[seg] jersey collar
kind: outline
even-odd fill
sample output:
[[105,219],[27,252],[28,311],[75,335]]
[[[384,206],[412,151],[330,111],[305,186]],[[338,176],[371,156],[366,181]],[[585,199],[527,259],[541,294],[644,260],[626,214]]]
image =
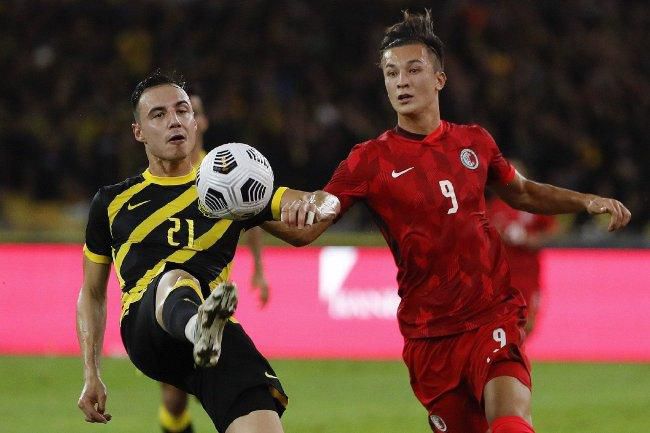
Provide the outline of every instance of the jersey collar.
[[407,139],[409,140],[422,142],[433,143],[439,139],[446,131],[448,128],[448,124],[445,120],[441,120],[440,125],[432,132],[428,135],[419,134],[413,133],[402,128],[397,125],[392,131],[401,138]]
[[156,176],[152,174],[147,168],[142,174],[145,180],[155,184],[164,185],[181,185],[189,183],[195,181],[196,177],[196,172],[193,168],[187,175],[172,177],[168,177]]

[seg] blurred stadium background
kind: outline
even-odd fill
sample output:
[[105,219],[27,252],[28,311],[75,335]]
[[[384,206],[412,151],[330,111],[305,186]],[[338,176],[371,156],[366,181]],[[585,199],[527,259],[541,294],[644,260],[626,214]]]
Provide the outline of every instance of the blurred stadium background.
[[[131,134],[130,91],[139,80],[155,68],[180,71],[203,100],[211,122],[206,139],[208,149],[230,140],[256,145],[272,163],[278,183],[305,189],[320,188],[353,144],[378,134],[395,123],[377,66],[382,29],[400,18],[400,10],[432,7],[446,49],[448,84],[442,95],[442,116],[453,122],[482,124],[493,134],[506,156],[524,161],[533,179],[621,199],[634,214],[628,229],[609,235],[602,218],[561,217],[562,234],[553,241],[548,257],[558,257],[569,248],[599,253],[615,252],[606,276],[601,265],[586,266],[568,287],[552,283],[572,276],[572,269],[547,265],[544,278],[560,309],[565,291],[571,300],[564,310],[549,308],[545,317],[561,318],[562,313],[580,322],[584,312],[572,312],[577,288],[588,297],[591,288],[579,279],[586,274],[601,282],[588,320],[568,330],[577,341],[588,335],[602,357],[582,357],[536,357],[534,417],[538,432],[647,432],[650,425],[650,322],[648,318],[650,274],[650,146],[646,126],[650,112],[650,7],[645,1],[583,0],[561,1],[329,1],[283,0],[203,1],[187,0],[143,1],[10,1],[0,1],[0,153],[0,385],[0,432],[84,432],[97,428],[86,425],[74,405],[81,387],[81,363],[62,348],[15,348],[15,336],[44,319],[43,312],[30,316],[30,298],[46,305],[59,296],[73,310],[78,282],[60,290],[52,281],[61,273],[80,280],[80,266],[67,260],[54,278],[51,266],[38,266],[45,243],[81,245],[89,201],[99,186],[114,183],[145,168],[145,156]],[[350,360],[340,354],[329,360],[275,359],[293,400],[285,421],[288,432],[426,432],[425,415],[409,391],[407,374],[397,349],[376,359]],[[118,357],[105,363],[114,421],[103,430],[117,432],[156,431],[157,388]],[[319,245],[384,246],[361,206],[334,227]],[[640,335],[635,356],[616,356],[617,326],[623,320],[626,335]],[[279,316],[296,305],[281,302],[284,279],[272,282],[272,306]],[[34,244],[28,265],[12,262],[13,248]],[[56,316],[67,333],[62,337],[74,345],[74,314]],[[538,338],[552,340],[552,323],[541,321]],[[24,294],[24,306],[11,301],[17,290]],[[211,431],[195,406],[201,431]],[[317,297],[317,282],[301,288]],[[257,315],[254,301],[241,314]],[[609,308],[619,299],[626,299],[625,308]],[[290,342],[291,327],[281,333]],[[368,339],[384,339],[368,330]],[[306,249],[304,254],[318,254],[322,250]]]

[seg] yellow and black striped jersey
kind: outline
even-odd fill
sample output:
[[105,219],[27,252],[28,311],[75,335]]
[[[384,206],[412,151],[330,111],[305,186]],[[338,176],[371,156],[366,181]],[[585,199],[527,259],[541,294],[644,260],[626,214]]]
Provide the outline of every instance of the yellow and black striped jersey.
[[118,184],[100,188],[91,204],[84,248],[84,253],[89,260],[98,263],[113,263],[122,292],[122,317],[127,314],[129,305],[139,300],[150,281],[162,271],[167,263],[179,264],[204,284],[203,291],[211,290],[218,284],[228,278],[238,241],[241,232],[268,220],[279,219],[281,195],[287,188],[277,188],[267,208],[256,216],[246,221],[236,221],[208,218],[198,208],[198,198],[195,185],[196,171],[182,177],[156,177],[147,170],[142,174],[128,179]]

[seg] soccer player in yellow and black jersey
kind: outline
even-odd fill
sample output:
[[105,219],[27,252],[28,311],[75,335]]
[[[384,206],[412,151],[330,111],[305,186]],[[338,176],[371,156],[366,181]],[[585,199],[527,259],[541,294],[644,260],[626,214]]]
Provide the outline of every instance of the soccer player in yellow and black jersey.
[[84,277],[77,304],[77,332],[84,364],[84,385],[78,404],[88,422],[107,423],[112,417],[106,411],[106,388],[100,377],[100,357],[106,321],[106,293],[109,270],[112,261],[122,290],[121,336],[129,357],[136,367],[148,376],[197,396],[219,432],[233,433],[254,432],[278,433],[283,431],[279,418],[288,402],[280,382],[268,362],[257,350],[240,325],[230,317],[236,306],[236,292],[228,276],[239,235],[242,231],[280,218],[281,209],[300,207],[301,227],[311,223],[308,215],[313,214],[317,222],[333,218],[338,210],[338,201],[323,191],[310,193],[277,187],[268,206],[262,213],[247,221],[233,221],[207,218],[198,210],[195,176],[190,157],[196,138],[196,123],[189,98],[181,83],[158,72],[138,83],[132,97],[135,121],[132,126],[135,139],[143,144],[150,165],[145,172],[115,185],[100,188],[91,205],[84,249]]
[[[186,392],[172,385],[161,382],[161,404],[158,411],[158,418],[162,433],[194,433],[191,414],[188,408],[188,396]],[[261,307],[265,306],[269,295],[269,288],[264,273],[262,258],[262,228],[254,227],[246,232],[246,240],[254,259],[254,269],[251,279],[251,286],[258,291],[258,297]],[[194,92],[189,92],[189,97],[197,126],[195,146],[191,153],[192,166],[198,171],[200,164],[206,153],[204,146],[204,137],[209,125],[209,119],[205,112],[202,98]]]

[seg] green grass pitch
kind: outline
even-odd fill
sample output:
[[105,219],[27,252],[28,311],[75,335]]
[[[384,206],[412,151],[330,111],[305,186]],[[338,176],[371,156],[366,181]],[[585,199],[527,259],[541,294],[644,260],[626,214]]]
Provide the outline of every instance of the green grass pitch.
[[[81,362],[78,358],[55,357],[0,357],[0,433],[80,433],[84,432],[121,433],[158,432],[156,416],[159,399],[158,385],[138,374],[127,359],[104,359],[103,378],[109,390],[108,408],[114,419],[106,426],[87,424],[75,405],[82,386]],[[429,433],[424,412],[410,392],[406,368],[399,362],[317,361],[273,360],[273,365],[290,395],[290,405],[283,419],[286,433]],[[537,433],[647,433],[650,429],[650,364],[571,364],[537,363],[534,367],[534,421]],[[197,433],[215,431],[197,402],[193,400],[192,409]]]

